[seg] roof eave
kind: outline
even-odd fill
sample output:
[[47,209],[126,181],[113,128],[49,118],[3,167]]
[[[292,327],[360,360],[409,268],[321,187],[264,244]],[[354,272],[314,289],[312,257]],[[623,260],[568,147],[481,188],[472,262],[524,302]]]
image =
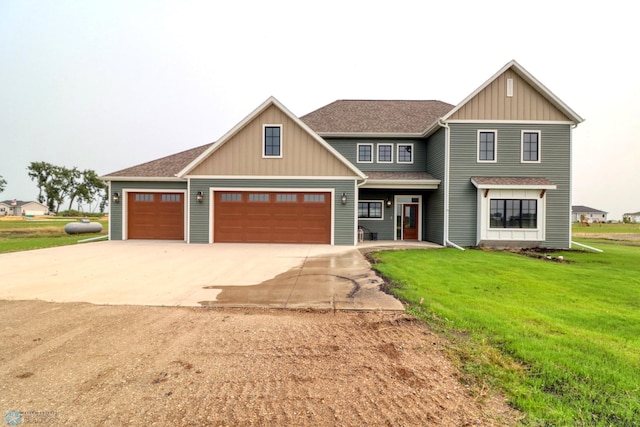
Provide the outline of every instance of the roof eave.
[[396,189],[437,189],[441,182],[441,180],[434,179],[432,180],[396,180],[374,179],[369,179],[362,184],[359,188],[373,188]]
[[317,132],[317,135],[324,138],[419,138],[423,137],[423,133],[414,133],[400,132],[396,133],[392,132],[378,132],[380,133],[372,132]]
[[186,179],[179,177],[152,177],[130,176],[110,176],[102,176],[98,177],[103,181],[140,181],[171,182],[185,182]]

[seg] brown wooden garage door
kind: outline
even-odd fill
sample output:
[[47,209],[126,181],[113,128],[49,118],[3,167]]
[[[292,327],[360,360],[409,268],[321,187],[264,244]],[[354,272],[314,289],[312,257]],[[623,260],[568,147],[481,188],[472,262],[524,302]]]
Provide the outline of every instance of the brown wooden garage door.
[[128,239],[184,240],[184,197],[183,193],[128,192],[128,219],[127,217]]
[[329,244],[331,240],[331,193],[295,192],[241,192],[226,191],[214,193],[214,242],[287,243],[314,243]]

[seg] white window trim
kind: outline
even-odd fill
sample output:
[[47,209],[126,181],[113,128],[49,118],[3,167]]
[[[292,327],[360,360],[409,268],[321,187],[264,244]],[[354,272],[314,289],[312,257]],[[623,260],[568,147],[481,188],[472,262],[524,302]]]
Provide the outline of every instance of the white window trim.
[[[284,145],[283,128],[283,124],[263,124],[262,129],[262,145],[261,143],[262,158],[267,159],[276,159],[283,158]],[[266,127],[276,127],[280,128],[280,156],[266,155]]]
[[[478,226],[477,231],[477,245],[482,241],[546,241],[546,194],[541,193],[541,189],[531,189],[527,188],[517,189],[513,188],[509,189],[491,189],[486,197],[485,195],[486,189],[477,189],[477,204],[478,208],[477,213]],[[537,199],[537,228],[490,228],[490,201],[493,199]]]
[[[393,145],[395,144],[387,143],[378,143],[377,146],[376,157],[377,163],[384,163],[386,164],[393,163],[394,159],[394,157],[393,152],[394,154]],[[390,154],[391,152],[391,157],[390,161],[381,161],[380,158],[380,153],[379,151],[381,146],[386,146],[391,147]],[[412,154],[412,159],[413,157],[413,152]]]
[[[369,163],[369,164],[374,162],[374,144],[372,143],[359,143],[357,144],[356,153],[356,162],[359,163]],[[359,148],[362,146],[369,146],[371,149],[371,160],[369,161],[361,161],[359,155],[360,153]]]
[[383,200],[358,200],[357,203],[380,203],[381,205],[381,217],[379,218],[366,217],[364,218],[359,217],[358,212],[358,205],[356,205],[356,213],[358,221],[379,221],[384,220],[385,213],[384,208],[385,210],[385,201]]
[[[414,162],[415,153],[414,148],[414,144],[412,143],[400,143],[402,144],[397,144],[397,148],[396,153],[397,157],[396,157],[398,165],[399,164],[413,164]],[[404,161],[400,161],[400,148],[407,146],[411,147],[411,160],[410,162]]]
[[[541,131],[539,130],[521,130],[521,163],[541,163],[541,156],[542,158],[541,152],[542,148]],[[538,134],[538,161],[524,160],[524,133],[534,133]]]
[[[496,163],[498,154],[498,131],[495,129],[477,129],[477,163]],[[494,133],[494,160],[480,160],[480,133]]]

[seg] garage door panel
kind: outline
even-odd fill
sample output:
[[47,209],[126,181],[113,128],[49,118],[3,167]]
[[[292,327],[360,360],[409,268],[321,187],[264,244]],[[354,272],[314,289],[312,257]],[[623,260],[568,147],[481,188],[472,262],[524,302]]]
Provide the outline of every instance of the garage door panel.
[[221,242],[329,243],[331,238],[331,202],[330,193],[274,192],[215,192],[214,197],[214,241]]
[[184,240],[184,197],[182,193],[159,193],[129,192],[127,200],[127,238],[132,239]]

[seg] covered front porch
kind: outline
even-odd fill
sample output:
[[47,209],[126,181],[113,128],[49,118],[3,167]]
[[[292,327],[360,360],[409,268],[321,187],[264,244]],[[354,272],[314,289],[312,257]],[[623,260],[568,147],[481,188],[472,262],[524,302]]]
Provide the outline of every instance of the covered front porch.
[[428,227],[438,227],[429,221],[428,208],[431,197],[438,192],[440,181],[423,172],[369,172],[367,180],[358,188],[358,241],[363,242],[367,241],[416,242],[428,241],[427,232]]

